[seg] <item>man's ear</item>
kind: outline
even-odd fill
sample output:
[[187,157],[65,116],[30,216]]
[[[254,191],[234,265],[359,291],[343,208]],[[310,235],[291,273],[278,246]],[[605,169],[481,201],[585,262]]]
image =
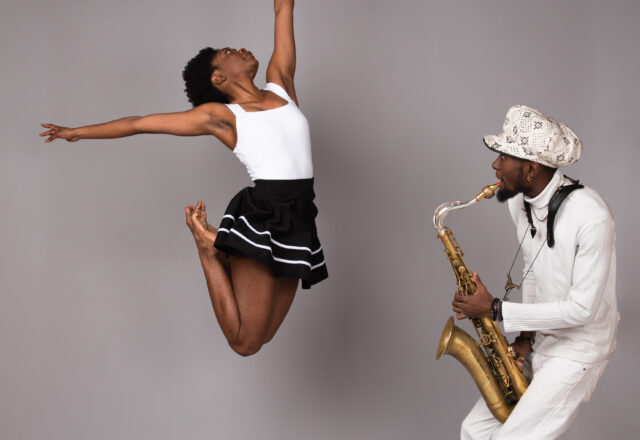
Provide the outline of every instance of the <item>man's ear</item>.
[[524,169],[524,175],[527,176],[537,176],[539,173],[541,168],[539,163],[531,161],[527,161],[527,162]]

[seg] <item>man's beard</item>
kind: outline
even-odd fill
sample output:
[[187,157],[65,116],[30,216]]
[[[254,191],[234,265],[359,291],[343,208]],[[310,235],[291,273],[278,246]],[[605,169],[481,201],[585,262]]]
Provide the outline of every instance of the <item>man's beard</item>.
[[496,192],[496,198],[498,202],[503,203],[508,200],[512,198],[522,191],[513,191],[505,189],[503,184],[503,186]]

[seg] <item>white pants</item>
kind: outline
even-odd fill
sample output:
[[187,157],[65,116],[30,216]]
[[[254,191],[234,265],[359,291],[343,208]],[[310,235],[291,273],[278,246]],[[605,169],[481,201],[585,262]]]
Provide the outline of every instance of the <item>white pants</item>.
[[549,440],[556,439],[566,431],[572,424],[582,403],[588,401],[609,360],[589,364],[585,364],[557,357],[550,357],[534,352],[531,357],[531,365],[533,376],[528,388],[505,423],[501,424],[489,411],[483,398],[479,399],[471,411],[464,420],[461,427],[461,440],[480,440],[484,439],[499,440],[503,439],[534,440]]

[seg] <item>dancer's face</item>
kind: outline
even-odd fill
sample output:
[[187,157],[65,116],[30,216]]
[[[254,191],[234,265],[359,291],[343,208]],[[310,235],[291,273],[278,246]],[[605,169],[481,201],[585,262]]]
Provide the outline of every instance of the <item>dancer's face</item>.
[[255,58],[252,53],[244,48],[238,50],[226,47],[218,51],[212,60],[212,64],[216,66],[212,78],[214,85],[219,85],[226,80],[240,78],[248,76],[252,79],[256,76],[259,63]]
[[513,197],[526,189],[526,185],[524,171],[525,166],[528,161],[501,154],[500,153],[491,166],[496,172],[496,177],[503,183],[496,194],[497,201],[503,202]]

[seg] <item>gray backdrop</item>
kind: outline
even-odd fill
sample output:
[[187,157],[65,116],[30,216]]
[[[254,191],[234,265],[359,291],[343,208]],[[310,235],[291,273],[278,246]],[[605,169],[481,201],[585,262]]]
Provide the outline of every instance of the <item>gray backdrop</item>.
[[[454,358],[435,359],[436,344],[450,311],[454,282],[430,219],[440,202],[472,198],[482,186],[495,180],[490,165],[495,155],[482,146],[481,135],[499,132],[508,106],[527,103],[569,124],[583,138],[584,158],[566,172],[602,192],[616,216],[618,243],[618,295],[621,314],[618,349],[593,396],[563,439],[635,439],[640,390],[635,372],[640,355],[636,339],[640,302],[633,287],[638,245],[636,189],[640,58],[639,1],[297,1],[296,18],[298,57],[297,92],[312,129],[319,226],[331,277],[308,292],[300,292],[278,336],[253,358],[240,358],[228,348],[212,312],[194,243],[184,223],[183,205],[204,198],[215,223],[236,191],[251,182],[236,158],[215,139],[144,135],[120,140],[42,143],[37,136],[40,121],[75,126],[131,115],[188,109],[180,73],[186,61],[205,45],[249,47],[262,62],[257,84],[261,85],[272,46],[273,19],[271,0],[85,1],[10,0],[3,2],[0,23],[2,125],[0,159],[0,438],[5,439],[454,439],[460,422],[479,394],[469,376]],[[469,262],[496,295],[518,244],[505,206],[489,201],[449,219]]]

